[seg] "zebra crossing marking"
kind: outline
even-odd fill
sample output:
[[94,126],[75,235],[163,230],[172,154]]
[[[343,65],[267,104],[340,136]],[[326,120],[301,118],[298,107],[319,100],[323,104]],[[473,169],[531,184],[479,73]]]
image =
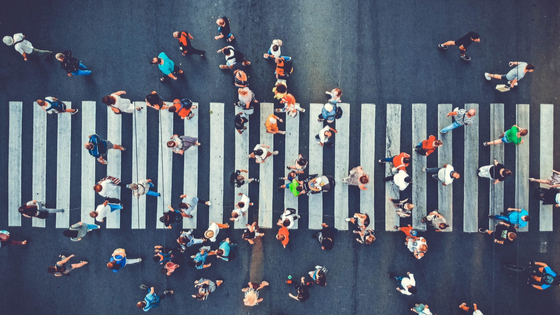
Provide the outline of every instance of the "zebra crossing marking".
[[[183,190],[182,194],[186,194],[188,196],[198,196],[198,162],[199,148],[194,147],[184,152],[184,171]],[[198,138],[198,103],[193,102],[193,106],[197,106],[195,115],[189,120],[183,120],[184,126],[184,133],[185,135]],[[191,214],[194,218],[183,218],[183,228],[188,229],[197,229],[198,208],[198,204],[195,209]]]
[[348,216],[348,185],[342,184],[342,178],[348,177],[349,171],[349,152],[350,116],[350,105],[347,103],[339,103],[338,106],[342,108],[344,115],[336,121],[336,126],[337,130],[335,150],[335,172],[334,176],[335,180],[334,195],[334,225],[336,229],[343,230],[348,230],[348,224],[345,220]]
[[[47,113],[34,101],[33,106],[33,164],[32,168],[33,172],[32,185],[32,199],[35,200],[45,202],[46,200],[46,163],[47,119]],[[44,219],[32,217],[32,227],[46,227],[46,223]]]
[[[498,139],[505,129],[504,126],[504,104],[498,103],[490,103],[490,140]],[[504,211],[504,187],[503,183],[493,184],[493,180],[489,179],[489,186],[490,191],[489,195],[490,199],[489,210],[489,215],[497,215]],[[507,144],[490,145],[490,164],[494,164],[493,160],[497,159],[500,163],[504,163],[504,146]],[[489,226],[491,230],[494,226],[493,219],[489,219]]]
[[[479,133],[479,119],[475,118],[470,126],[464,126],[464,162],[463,177],[464,187],[463,191],[464,195],[463,210],[463,231],[472,233],[478,231],[478,182],[477,167],[480,167],[479,162],[479,150],[480,146]],[[474,108],[478,115],[479,105],[477,104],[466,104],[465,109]]]
[[210,103],[210,139],[212,139],[210,146],[210,157],[209,197],[211,204],[209,207],[209,222],[223,223],[223,200],[224,170],[224,103]]
[[[320,113],[323,105],[319,103],[311,103],[308,116],[309,120],[309,159],[308,174],[310,175],[314,174],[323,175],[323,147],[318,144],[318,141],[315,137],[322,128],[322,123],[317,122],[316,116],[311,113]],[[321,225],[323,222],[323,201],[322,194],[310,194],[308,197],[309,220],[308,229],[313,230],[317,230],[322,229]]]
[[15,102],[9,101],[9,132],[8,155],[8,226],[21,226],[21,216],[18,211],[19,206],[22,201],[21,186],[22,154],[22,102]]
[[83,145],[89,141],[88,137],[96,133],[96,103],[93,101],[83,101],[80,113],[82,116],[82,145],[80,146],[81,158],[81,196],[80,200],[81,206],[81,211],[80,216],[83,223],[94,224],[95,219],[88,214],[96,209],[95,201],[97,193],[92,188],[96,183],[98,179],[95,178],[97,160],[90,155]]
[[374,183],[375,157],[375,131],[376,109],[376,104],[361,104],[361,137],[360,164],[365,172],[369,174],[369,182],[367,185],[368,190],[360,190],[360,212],[366,214],[370,217],[370,228],[375,229],[374,194],[375,188]]
[[[107,139],[114,144],[122,145],[122,115],[117,115],[112,111],[111,107],[107,107]],[[124,152],[119,150],[112,149],[107,151],[107,158],[108,162],[106,168],[107,172],[107,176],[112,176],[117,178],[121,178],[122,159],[121,157]],[[107,216],[106,223],[106,228],[120,228],[120,219],[121,211],[113,211]],[[117,187],[116,191],[119,199],[121,196],[121,187]]]
[[[399,154],[400,152],[401,113],[401,104],[387,104],[386,146],[385,155],[379,158],[391,157]],[[400,220],[394,209],[393,203],[389,199],[396,199],[400,198],[400,192],[398,187],[391,181],[387,181],[385,184],[385,231],[395,231],[394,226],[400,226]],[[392,170],[393,166],[392,163],[384,163],[385,171],[385,176],[389,176],[393,175]]]
[[[438,212],[445,217],[449,226],[448,228],[443,231],[447,232],[451,232],[453,228],[453,205],[452,201],[453,191],[453,184],[446,186],[442,185],[442,183],[438,181]],[[452,131],[445,134],[441,134],[444,145],[438,148],[438,162],[437,167],[441,167],[445,164],[449,164],[453,165],[452,152]],[[452,111],[452,104],[438,104],[438,131],[451,124],[451,119],[446,115]],[[427,210],[428,213],[431,212]]]
[[[266,162],[260,164],[259,187],[259,205],[258,226],[261,228],[272,228],[273,204],[274,179],[273,168],[274,155],[264,161]],[[271,146],[268,150],[271,152],[274,151],[274,135],[266,132],[266,128],[265,123],[269,115],[274,112],[274,103],[260,103],[260,144]]]
[[[70,213],[70,205],[71,173],[71,115],[66,114],[57,115],[58,121],[57,148],[57,171],[56,208],[60,209],[64,209],[67,211],[56,214],[56,228],[68,228],[70,225],[69,221]],[[67,109],[71,109],[71,102],[63,102],[67,105]]]
[[[249,170],[249,159],[246,157],[249,153],[249,137],[250,123],[245,123],[246,130],[241,134],[235,131],[236,134],[234,138],[235,144],[235,170]],[[226,209],[228,213],[235,209],[235,206],[240,199],[237,193],[242,193],[246,195],[250,198],[249,193],[248,182],[240,187],[234,186],[234,192],[233,209]],[[249,206],[247,213],[243,216],[237,218],[240,220],[234,222],[234,229],[244,229],[248,222],[249,213],[256,208]],[[233,109],[236,116],[241,110],[235,105]],[[248,172],[245,176],[249,179],[250,177]]]
[[[298,113],[296,117],[291,117],[286,114],[284,119],[285,119],[286,132],[285,137],[285,166],[295,165],[294,162],[298,158],[299,152],[299,118],[303,113]],[[296,213],[299,213],[298,206],[298,201],[297,197],[294,197],[288,187],[284,191],[284,208],[291,208],[296,209]],[[297,229],[299,220],[295,220],[292,229]],[[289,170],[284,171],[285,174],[289,173]],[[286,180],[283,184],[288,184]]]
[[[135,102],[133,106],[144,108],[140,111],[135,111],[133,114],[133,131],[132,148],[131,152],[132,156],[132,182],[137,183],[142,180],[147,179],[147,113],[148,109],[145,102]],[[131,201],[131,229],[146,229],[146,195],[143,195],[138,198],[132,196]],[[157,186],[159,192],[160,182],[158,181]]]
[[[529,182],[528,178],[530,177],[529,172],[529,164],[530,158],[529,149],[530,147],[529,136],[524,137],[524,144],[516,146],[516,157],[515,180],[515,207],[518,208],[524,209],[529,213]],[[528,104],[516,104],[516,124],[525,128],[529,128],[530,122],[530,108]],[[522,232],[528,232],[530,222],[527,222],[527,226],[517,229]]]
[[[173,131],[173,113],[158,111],[159,117],[158,168],[158,178],[157,187],[161,195],[157,200],[157,207],[156,228],[165,228],[164,224],[158,220],[167,210],[167,206],[171,205],[172,181],[172,170],[173,152],[168,148],[166,144],[174,134]],[[172,104],[167,101],[166,106],[172,106]],[[144,177],[139,180],[145,179]]]
[[[415,207],[412,211],[412,225],[414,229],[425,231],[426,229],[426,224],[422,223],[421,220],[427,213],[426,205],[427,201],[427,178],[426,174],[422,169],[427,166],[427,157],[417,154],[413,149],[409,152],[412,157],[412,201]],[[415,146],[419,143],[427,138],[427,128],[426,123],[427,119],[426,114],[426,104],[420,104],[416,103],[412,105],[412,145]]]
[[[555,134],[550,130],[553,125],[554,127],[554,105],[550,104],[541,104],[540,109],[540,178],[544,179],[550,177],[553,166],[553,161],[554,153],[553,149],[554,143],[553,139]],[[542,205],[541,201],[539,214],[540,220],[539,227],[539,231],[544,232],[553,231],[553,213],[554,205]],[[549,188],[542,184],[539,186]],[[526,125],[521,127],[528,128]],[[529,137],[524,137],[525,139]]]

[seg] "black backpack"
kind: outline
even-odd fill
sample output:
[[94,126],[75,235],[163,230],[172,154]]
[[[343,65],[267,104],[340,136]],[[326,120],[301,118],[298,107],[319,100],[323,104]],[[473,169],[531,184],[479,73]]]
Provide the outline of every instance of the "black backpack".
[[336,107],[335,119],[340,119],[342,117],[343,113],[343,111],[341,107],[337,106]]

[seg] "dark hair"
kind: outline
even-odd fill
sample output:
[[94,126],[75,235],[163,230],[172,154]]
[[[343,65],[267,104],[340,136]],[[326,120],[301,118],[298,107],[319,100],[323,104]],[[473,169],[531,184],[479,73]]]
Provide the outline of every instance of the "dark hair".
[[263,150],[262,149],[258,149],[252,152],[256,155],[260,155],[259,156],[263,154]]
[[74,230],[64,230],[63,233],[63,235],[70,238],[73,238],[77,237],[78,233],[78,231]]
[[218,255],[223,255],[224,253],[223,249],[217,249],[215,253]]
[[161,256],[159,254],[155,254],[153,257],[154,262],[160,262],[161,260]]
[[18,208],[18,212],[23,213],[24,213],[25,209],[22,205],[21,207]]
[[306,159],[302,157],[303,158],[298,159],[296,163],[301,166],[305,166],[307,164],[307,160]]
[[137,303],[137,307],[140,308],[144,308],[146,306],[146,302],[144,301],[140,301]]
[[404,178],[404,181],[408,183],[412,183],[412,180],[410,176],[408,176]]
[[520,131],[520,135],[523,136],[527,135],[528,133],[528,129],[523,129]]
[[278,51],[279,47],[278,45],[273,45],[272,47],[272,51]]
[[296,191],[300,192],[304,189],[303,188],[302,186],[298,186],[297,188],[296,186]]
[[[161,59],[157,57],[155,57],[151,59],[150,62],[150,63],[154,65],[160,63],[161,61]],[[156,63],[155,61],[154,63],[153,59],[157,59]]]
[[403,162],[406,163],[410,163],[410,158],[409,157],[405,157],[404,159],[403,157]]
[[437,140],[434,142],[436,146],[440,146],[444,143],[440,140]]
[[408,291],[413,294],[415,294],[417,292],[417,288],[415,286],[411,286],[413,287],[408,288]]
[[511,239],[514,240],[517,238],[517,234],[515,232],[512,232],[508,233],[508,237],[509,237],[511,233]]
[[189,205],[188,207],[188,204],[182,202],[179,204],[179,208],[182,209],[188,209]]
[[529,63],[526,67],[527,70],[534,70],[535,69],[534,65],[530,64]]
[[110,105],[114,105],[115,103],[115,98],[110,95],[103,97],[102,100],[103,103],[109,106]]
[[[522,216],[522,220],[527,221],[531,220],[530,219],[530,216],[528,215],[524,216]],[[524,218],[526,219],[523,219]]]
[[512,171],[508,169],[505,169],[503,173],[504,177],[507,177],[512,175]]
[[369,183],[369,178],[366,176],[361,176],[359,179],[360,183],[365,184]]
[[439,227],[441,230],[448,228],[446,227],[449,227],[449,225],[445,223],[441,223],[440,222]]
[[176,111],[176,107],[177,106],[173,105],[169,107],[168,110],[169,112],[173,112],[172,113]]
[[284,93],[287,92],[287,87],[283,84],[280,84],[276,85],[276,92],[280,93]]
[[239,214],[236,212],[232,212],[232,214],[231,214],[233,218],[235,218],[239,217]]
[[240,201],[240,203],[239,201],[237,205],[241,208],[243,208],[245,205],[245,203]]
[[242,234],[242,238],[245,239],[251,239],[251,233],[249,232],[245,232]]
[[224,53],[222,54],[229,55],[230,53],[230,49],[229,48],[225,48],[222,52]]
[[160,222],[165,223],[165,214],[163,217],[162,215],[159,219]]
[[195,295],[197,300],[204,300],[204,299],[206,296],[207,295],[203,292],[199,292]]
[[288,227],[290,225],[290,221],[289,219],[285,219],[282,223],[282,224],[284,227]]
[[471,37],[473,39],[479,39],[480,37],[478,33],[472,32]]
[[297,173],[293,170],[291,171],[290,171],[289,175],[290,175],[295,178],[297,175]]
[[48,267],[48,272],[52,274],[53,273],[57,272],[57,267],[55,266],[50,266],[52,267]]
[[323,275],[319,274],[319,277],[315,280],[317,281],[315,281],[317,285],[321,286],[325,286],[326,284],[326,277]]

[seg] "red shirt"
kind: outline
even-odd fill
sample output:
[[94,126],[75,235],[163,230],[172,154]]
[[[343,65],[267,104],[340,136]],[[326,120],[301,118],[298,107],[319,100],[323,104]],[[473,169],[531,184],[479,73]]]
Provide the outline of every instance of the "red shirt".
[[432,135],[428,138],[428,139],[423,141],[422,144],[422,149],[426,151],[425,157],[426,156],[428,156],[435,151],[434,142],[436,141],[436,137]]
[[406,157],[410,158],[410,155],[404,152],[401,153],[393,158],[393,164],[396,169],[400,169],[405,170],[407,169],[405,168],[409,166],[409,163],[405,164],[402,160]]

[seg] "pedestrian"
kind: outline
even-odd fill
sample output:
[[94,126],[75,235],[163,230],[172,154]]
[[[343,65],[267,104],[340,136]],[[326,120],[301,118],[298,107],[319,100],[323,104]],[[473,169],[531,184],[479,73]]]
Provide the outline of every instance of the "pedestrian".
[[239,51],[238,51],[232,46],[226,46],[216,52],[218,53],[222,52],[224,56],[226,61],[224,65],[219,65],[220,69],[232,69],[237,62],[241,62],[243,66],[247,66],[251,64],[251,62],[245,59],[244,55]]
[[410,224],[406,227],[402,227],[400,228],[395,225],[395,229],[402,231],[406,236],[405,240],[405,244],[409,250],[409,251],[413,253],[414,257],[419,260],[424,257],[426,252],[427,252],[428,248],[427,242],[425,238],[417,235],[417,231],[413,229]]
[[196,208],[198,204],[204,204],[210,206],[211,202],[200,199],[197,197],[193,196],[189,196],[186,194],[184,194],[179,197],[182,198],[181,202],[179,205],[179,207],[184,214],[185,212],[187,218],[191,218],[193,217],[191,214]]
[[78,263],[74,264],[71,264],[67,262],[76,255],[73,254],[67,257],[63,255],[58,255],[61,259],[60,261],[56,262],[55,266],[48,267],[48,272],[52,274],[57,277],[65,275],[65,276],[69,276],[71,271],[82,267],[87,264],[88,264],[88,261],[83,260]]
[[319,140],[318,144],[322,146],[326,146],[324,145],[330,146],[334,145],[334,134],[331,132],[337,133],[337,130],[333,128],[328,125],[327,125],[322,129],[321,129],[317,135],[314,137],[318,140]]
[[[281,56],[281,52],[282,40],[278,39],[274,39],[271,44],[267,52],[267,53],[262,54],[265,59],[273,59],[280,58]],[[287,60],[290,60],[291,58],[286,56],[282,56]]]
[[394,169],[394,171],[398,170],[402,170],[406,171],[406,169],[409,165],[411,160],[410,155],[405,152],[401,152],[400,154],[390,157],[378,160],[378,163],[381,164],[388,162],[392,162]]
[[284,131],[279,130],[278,125],[278,121],[283,122],[283,120],[277,116],[273,114],[272,114],[270,115],[269,115],[265,123],[266,131],[267,133],[276,134],[280,134],[285,135],[286,132]]
[[10,238],[11,236],[9,231],[4,230],[0,230],[0,248],[3,247],[12,245],[16,245],[20,246],[23,245],[27,245],[28,241],[27,240],[21,241],[11,240]]
[[223,38],[228,42],[232,42],[235,38],[230,29],[230,23],[228,18],[224,16],[216,20],[216,24],[219,26],[218,31],[220,34],[216,36],[215,37],[216,40]]
[[334,237],[337,230],[329,226],[325,223],[322,223],[322,230],[318,232],[314,233],[312,237],[317,239],[321,245],[322,250],[330,250],[333,248],[334,244]]
[[46,59],[50,57],[54,53],[51,51],[38,49],[33,47],[32,43],[28,41],[23,33],[17,33],[12,36],[3,36],[3,42],[8,46],[14,46],[14,49],[18,52],[23,56],[24,61],[27,61],[29,59],[27,57],[31,55],[37,55],[45,58]]
[[276,239],[280,241],[284,249],[285,248],[286,248],[289,242],[289,231],[286,227],[282,226],[281,226],[276,236]]
[[154,185],[151,179],[147,179],[140,181],[137,183],[133,183],[126,185],[126,188],[132,189],[132,193],[134,197],[139,198],[140,196],[147,195],[151,196],[160,197],[161,195],[160,193],[153,191],[149,190],[154,187]]
[[283,189],[287,188],[285,181],[289,181],[288,185],[293,182],[292,181],[296,180],[297,182],[297,176],[296,171],[292,170],[293,171],[290,171],[286,177],[280,177],[279,180],[280,180],[282,184],[282,185],[278,188]]
[[208,229],[206,230],[203,237],[211,242],[215,242],[218,235],[220,229],[226,229],[230,227],[228,223],[224,224],[214,222],[210,222]]
[[409,223],[406,227],[402,227],[394,226],[395,230],[397,230],[401,231],[405,234],[406,238],[416,239],[418,237],[417,235],[417,231],[414,229],[412,227]]
[[324,93],[330,96],[330,99],[327,101],[330,103],[334,105],[341,102],[342,90],[339,88],[334,88],[334,89],[329,92],[330,91],[327,91]]
[[334,105],[330,103],[325,103],[323,107],[322,108],[321,112],[318,116],[318,122],[322,122],[326,120],[326,123],[332,123],[335,121],[336,111],[336,105]]
[[252,153],[248,155],[248,158],[254,158],[257,164],[258,163],[264,163],[267,158],[273,155],[277,155],[280,151],[269,151],[270,147],[270,146],[262,144],[257,144],[254,148]]
[[258,104],[258,102],[255,98],[255,94],[252,91],[252,90],[247,87],[242,87],[244,88],[238,88],[238,102],[234,103],[234,105],[240,107],[246,115],[250,115],[254,113],[254,104]]
[[397,276],[393,273],[389,273],[388,276],[389,278],[393,278],[399,283],[400,287],[397,287],[396,290],[405,295],[411,295],[416,293],[417,292],[416,283],[414,276],[411,272],[407,272],[407,276]]
[[239,202],[235,205],[235,209],[231,212],[231,216],[230,221],[239,221],[241,216],[245,216],[249,208],[249,206],[253,206],[253,203],[250,202],[250,198],[245,194],[240,192],[237,196],[241,196],[241,198]]
[[556,208],[557,207],[560,207],[560,190],[553,188],[549,189],[539,188],[534,193],[535,198],[540,200],[543,201],[542,205],[550,205],[554,204]]
[[552,286],[556,286],[560,285],[560,280],[556,273],[550,268],[548,264],[541,262],[533,261],[535,262],[529,262],[530,278],[528,278],[527,284],[530,284],[534,288],[538,290],[545,290]]
[[285,113],[290,116],[294,118],[297,116],[298,112],[300,112],[305,113],[305,109],[301,108],[300,104],[296,103],[296,99],[295,98],[292,94],[288,93],[287,93],[280,99],[280,104],[284,104],[284,107],[275,109],[275,112],[280,113]]
[[17,209],[25,217],[30,218],[34,217],[42,219],[45,219],[52,213],[64,212],[64,209],[56,209],[46,208],[44,202],[39,202],[36,200],[31,200]]
[[152,108],[156,110],[164,110],[169,108],[170,106],[165,105],[165,103],[162,98],[158,95],[156,91],[152,91],[151,93],[146,96],[145,101],[147,106]]
[[299,154],[293,166],[287,166],[286,168],[289,170],[293,170],[298,174],[303,174],[308,164],[308,160],[305,159],[302,154]]
[[186,136],[179,136],[176,134],[174,134],[167,143],[167,147],[171,149],[173,152],[178,154],[183,155],[186,150],[193,146],[199,146],[202,144],[198,142],[198,138],[194,137]]
[[275,82],[275,86],[272,90],[274,94],[274,98],[281,100],[282,99],[288,94],[287,84],[286,80],[277,80],[276,84]]
[[473,118],[476,114],[476,110],[473,108],[467,110],[465,109],[459,109],[457,106],[453,111],[447,114],[447,118],[448,117],[452,116],[454,121],[452,124],[445,127],[439,132],[444,134],[456,128],[463,126],[471,125],[473,121]]
[[[483,315],[483,314],[478,308],[476,303],[473,303],[473,311],[472,315]],[[458,307],[462,310],[468,312],[470,311],[470,307],[467,306],[466,302],[464,302]]]
[[494,159],[494,164],[492,165],[483,166],[478,169],[478,176],[486,178],[493,179],[493,185],[505,180],[507,176],[508,177],[512,175],[511,170],[505,168],[505,166]]
[[123,209],[123,208],[122,204],[110,203],[109,204],[109,200],[105,200],[104,203],[97,206],[96,210],[89,213],[90,217],[94,218],[98,222],[104,222],[104,218],[114,211]]
[[143,290],[147,290],[148,292],[145,297],[144,300],[137,303],[137,307],[141,309],[146,312],[155,307],[157,307],[160,305],[160,301],[164,299],[169,297],[174,294],[174,290],[164,290],[162,296],[156,295],[154,287],[149,287],[145,284],[141,284],[140,287]]
[[161,271],[168,276],[170,276],[176,269],[180,267],[180,265],[175,263],[171,261],[168,261],[164,266]]
[[345,221],[350,223],[354,225],[359,230],[366,230],[370,223],[370,218],[368,214],[359,213],[355,213],[352,217],[348,218],[345,218]]
[[199,270],[211,267],[211,263],[205,264],[207,258],[209,254],[210,248],[210,246],[202,246],[197,254],[190,257],[194,260],[190,260],[187,264],[191,267],[194,267]]
[[195,106],[191,100],[187,98],[184,98],[180,100],[179,99],[175,99],[172,106],[168,107],[168,111],[172,113],[176,113],[181,119],[185,119],[189,120],[193,118],[195,114],[192,110],[198,108],[196,104]]
[[427,304],[417,303],[416,303],[414,308],[411,308],[410,310],[421,315],[432,315],[432,313],[429,309],[429,307]]
[[248,82],[248,77],[246,73],[242,70],[241,69],[237,69],[233,71],[234,79],[234,86],[238,87],[239,88],[248,87],[249,83]]
[[121,179],[111,176],[106,176],[98,181],[96,185],[93,186],[94,191],[107,200],[112,203],[120,203],[120,189],[119,187],[121,183]]
[[73,241],[81,241],[84,236],[90,231],[94,230],[95,229],[100,229],[100,226],[95,224],[89,224],[82,222],[78,222],[72,225],[71,225],[69,229],[63,231],[63,235]]
[[137,107],[128,99],[122,98],[120,95],[126,94],[126,91],[117,91],[107,96],[103,97],[102,102],[108,106],[116,114],[129,113],[133,113],[135,109],[139,111],[143,107]]
[[244,170],[240,169],[242,170],[237,170],[230,175],[230,182],[235,184],[235,186],[239,188],[240,187],[245,184],[247,179],[247,183],[251,183],[252,182],[258,183],[260,179],[254,178],[247,178],[240,173],[247,173],[248,175],[248,170]]
[[293,62],[290,57],[286,57],[282,56],[280,57],[275,59],[276,68],[275,69],[275,75],[277,80],[287,80],[292,72],[293,72]]
[[288,229],[292,229],[294,225],[296,220],[300,219],[300,215],[296,214],[296,209],[292,208],[286,208],[286,209],[282,214],[280,218],[277,223],[278,226],[282,226],[287,228]]
[[520,127],[514,124],[512,127],[500,135],[499,139],[483,143],[484,146],[495,145],[502,143],[507,144],[512,143],[518,145],[524,143],[524,140],[520,137],[528,135],[528,130]]
[[76,76],[87,76],[91,75],[91,71],[83,64],[79,60],[73,56],[71,50],[67,50],[61,53],[57,53],[55,56],[56,59],[61,62],[61,66],[67,73],[69,77],[73,75]]
[[187,231],[181,231],[179,238],[177,240],[178,245],[179,243],[180,253],[184,253],[187,248],[193,246],[193,245],[202,244],[205,240],[201,238],[197,238],[192,235],[193,231],[193,229],[191,229]]
[[154,262],[159,263],[159,264],[164,266],[174,258],[173,251],[160,245],[156,245],[155,247],[154,245],[154,254],[153,258]]
[[77,109],[69,109],[64,102],[60,101],[55,97],[50,96],[46,96],[44,100],[40,99],[37,99],[36,102],[41,108],[49,114],[56,113],[54,114],[67,113],[71,113],[72,115],[77,113],[80,111]]
[[529,178],[530,183],[531,182],[535,182],[547,185],[551,188],[555,188],[560,187],[560,172],[553,170],[552,169],[552,174],[550,178],[551,179],[541,179]]
[[182,52],[182,55],[185,56],[195,54],[197,54],[204,58],[205,55],[205,51],[201,50],[199,50],[193,47],[190,41],[194,39],[191,33],[189,33],[184,31],[178,32],[180,31],[177,31],[173,32],[173,37],[177,39],[179,42],[179,48]]
[[237,244],[236,243],[232,243],[230,239],[228,238],[227,238],[220,242],[219,248],[211,252],[209,252],[209,255],[216,255],[216,257],[221,259],[225,261],[230,261],[234,259],[235,258],[235,254],[234,250],[237,246]]
[[323,286],[323,287],[327,285],[326,276],[326,275],[328,271],[324,266],[317,265],[314,270],[308,272],[308,274],[316,285]]
[[439,147],[443,145],[443,143],[441,140],[437,140],[435,136],[431,135],[427,139],[420,142],[414,147],[414,149],[418,154],[426,156],[426,157],[433,153]]
[[391,198],[390,200],[397,209],[396,212],[398,216],[402,218],[406,218],[411,216],[412,209],[414,209],[415,205],[411,202],[409,198],[401,199],[393,199]]
[[117,149],[122,151],[126,151],[126,149],[120,145],[111,143],[111,141],[102,139],[96,134],[88,136],[88,141],[85,145],[85,147],[88,151],[90,155],[96,158],[99,162],[103,164],[107,164],[107,161],[103,158],[106,156],[109,149]]
[[245,306],[255,306],[259,304],[259,303],[263,301],[263,298],[259,298],[259,290],[269,285],[269,283],[263,280],[260,284],[249,282],[247,288],[243,288],[241,292],[244,292],[244,297],[243,301]]
[[437,209],[432,211],[426,216],[421,219],[421,222],[427,224],[433,228],[436,232],[440,232],[444,230],[449,227],[446,220],[443,215],[440,214]]
[[510,88],[514,88],[518,83],[518,81],[522,79],[528,73],[533,72],[535,68],[534,65],[524,62],[517,61],[513,62],[508,62],[510,67],[517,66],[512,69],[506,74],[491,74],[487,72],[484,73],[485,78],[489,81],[492,79],[503,80],[507,80],[507,84],[508,84]]
[[301,302],[304,302],[308,300],[310,296],[309,289],[312,283],[308,283],[305,281],[305,277],[301,277],[300,282],[295,285],[297,295],[293,295],[292,293],[288,293],[290,297]]
[[386,176],[383,181],[393,181],[400,191],[404,191],[412,182],[412,180],[410,176],[404,170],[400,169],[394,175]]
[[458,179],[460,178],[460,174],[454,170],[454,167],[450,164],[445,164],[440,168],[436,167],[432,168],[427,168],[425,167],[424,166],[422,170],[428,173],[435,173],[431,176],[435,179],[436,179],[441,182],[443,186],[448,186],[452,184],[454,179]]
[[198,279],[200,280],[195,280],[194,283],[194,287],[198,289],[198,291],[196,295],[192,295],[192,297],[198,300],[205,300],[207,299],[209,294],[215,291],[217,287],[221,285],[224,281],[222,280],[216,280],[216,282],[203,278]]
[[370,183],[369,182],[369,175],[363,170],[361,166],[357,166],[350,170],[350,173],[348,177],[342,179],[343,184],[357,186],[362,190],[367,190],[366,184]]
[[163,51],[156,57],[152,58],[150,63],[154,65],[158,65],[159,70],[162,72],[163,76],[161,76],[160,81],[164,82],[170,78],[177,81],[177,76],[185,72],[179,68]]
[[162,223],[167,227],[165,228],[171,229],[173,223],[178,223],[182,222],[183,218],[187,216],[187,212],[186,214],[182,209],[176,210],[172,207],[168,206],[169,211],[165,212],[159,219],[161,223]]
[[246,229],[244,230],[242,235],[242,239],[248,241],[249,244],[253,245],[254,241],[257,237],[261,237],[265,235],[265,233],[263,233],[259,232],[257,226],[257,222],[253,222],[252,224],[248,224],[246,225]]
[[249,120],[247,116],[244,112],[240,112],[236,114],[235,119],[234,117],[235,128],[239,134],[241,134],[248,128],[244,126]]
[[134,258],[136,259],[127,258],[125,249],[121,248],[117,248],[113,252],[109,262],[107,263],[107,267],[112,270],[112,272],[116,273],[117,272],[122,268],[123,268],[127,265],[131,264],[140,263],[142,260],[142,258]]
[[490,215],[487,217],[491,218],[504,221],[510,224],[513,224],[516,229],[526,227],[530,218],[527,211],[524,209],[508,208],[506,213],[503,213],[499,215]]
[[479,233],[486,233],[489,235],[494,235],[494,242],[503,245],[510,245],[515,241],[517,237],[516,230],[513,224],[503,222],[499,222],[495,227],[495,232],[488,229],[479,228]]
[[376,239],[375,234],[373,229],[367,229],[363,230],[359,229],[358,230],[354,230],[353,233],[358,235],[355,235],[355,240],[360,243],[365,245],[369,245],[373,243]]
[[458,46],[460,53],[461,58],[466,61],[470,61],[472,59],[466,55],[467,48],[474,42],[480,42],[480,36],[476,32],[470,31],[469,33],[455,41],[447,41],[442,44],[438,44],[438,48],[443,50],[447,50],[449,46]]
[[311,191],[306,191],[305,188],[307,184],[303,181],[299,181],[297,178],[293,178],[289,184],[280,186],[279,188],[283,189],[284,188],[288,188],[295,198],[296,197],[303,195],[307,195]]

